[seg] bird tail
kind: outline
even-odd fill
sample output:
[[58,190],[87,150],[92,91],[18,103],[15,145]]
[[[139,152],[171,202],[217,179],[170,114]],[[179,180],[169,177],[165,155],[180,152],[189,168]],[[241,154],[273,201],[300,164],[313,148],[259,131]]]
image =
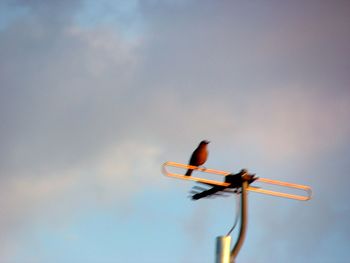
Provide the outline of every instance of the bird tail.
[[193,169],[188,169],[185,175],[186,176],[191,176]]

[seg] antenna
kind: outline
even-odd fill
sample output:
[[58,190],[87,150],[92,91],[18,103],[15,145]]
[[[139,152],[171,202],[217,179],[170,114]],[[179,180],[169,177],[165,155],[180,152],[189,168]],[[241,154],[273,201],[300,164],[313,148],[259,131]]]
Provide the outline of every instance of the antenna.
[[[243,244],[247,228],[247,191],[255,192],[268,195],[302,201],[310,200],[312,196],[312,189],[308,186],[264,178],[259,178],[254,175],[256,174],[250,174],[246,169],[242,169],[239,173],[233,174],[229,172],[225,171],[183,164],[169,161],[164,163],[162,167],[162,171],[164,175],[178,179],[195,181],[206,185],[212,187],[212,188],[200,192],[196,192],[191,198],[195,200],[213,195],[219,195],[220,192],[233,192],[231,190],[236,193],[239,193],[241,198],[240,207],[240,226],[239,235],[230,253],[231,241],[231,235],[230,237],[233,227],[226,236],[219,236],[216,240],[216,263],[234,263],[237,256]],[[196,170],[203,174],[209,174],[217,176],[224,176],[225,181],[219,181],[200,177],[186,176],[183,174],[168,171],[171,169],[180,169],[184,172],[188,169]],[[278,191],[266,189],[255,186],[251,186],[251,184],[256,182],[271,186],[277,186],[283,189],[284,191]],[[295,193],[285,192],[288,191],[297,191],[303,193]]]

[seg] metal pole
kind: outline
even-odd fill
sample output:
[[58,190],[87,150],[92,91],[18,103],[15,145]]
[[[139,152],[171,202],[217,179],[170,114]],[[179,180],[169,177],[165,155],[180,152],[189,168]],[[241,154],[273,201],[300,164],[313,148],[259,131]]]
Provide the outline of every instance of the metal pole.
[[230,263],[230,252],[231,240],[231,236],[218,236],[216,240],[216,258],[215,262],[218,263]]
[[247,225],[247,191],[248,183],[247,181],[243,181],[241,191],[242,189],[241,196],[241,214],[240,227],[240,231],[239,236],[234,247],[231,252],[230,261],[232,263],[234,263],[237,256],[243,244],[245,237]]

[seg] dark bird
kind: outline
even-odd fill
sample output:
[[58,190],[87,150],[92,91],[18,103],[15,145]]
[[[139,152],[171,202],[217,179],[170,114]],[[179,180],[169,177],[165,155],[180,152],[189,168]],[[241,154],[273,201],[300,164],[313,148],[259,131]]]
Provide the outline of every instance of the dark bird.
[[[204,164],[206,162],[208,155],[207,144],[208,146],[209,142],[210,141],[204,140],[202,141],[201,141],[198,147],[193,152],[189,162],[189,165],[196,166],[200,166]],[[188,169],[185,175],[187,176],[191,176],[193,169]]]
[[239,173],[235,174],[230,174],[225,176],[225,183],[228,183],[228,186],[222,186],[209,183],[203,183],[210,186],[212,186],[211,188],[207,189],[201,187],[195,186],[191,192],[195,194],[192,197],[193,200],[197,200],[203,198],[211,196],[217,196],[215,195],[222,196],[227,196],[223,194],[226,193],[239,193],[241,188],[244,181],[248,182],[249,185],[253,182],[259,178],[254,175],[256,174],[250,174],[246,169],[242,169]]

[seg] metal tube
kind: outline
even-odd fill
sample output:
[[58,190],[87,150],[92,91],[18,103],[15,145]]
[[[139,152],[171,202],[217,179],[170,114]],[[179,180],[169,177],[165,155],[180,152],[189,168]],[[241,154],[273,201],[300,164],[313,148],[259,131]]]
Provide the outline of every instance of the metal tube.
[[216,258],[215,263],[230,263],[230,255],[231,237],[229,236],[218,236],[216,240]]
[[245,237],[247,225],[247,191],[248,183],[247,181],[243,181],[241,191],[242,189],[241,196],[241,210],[240,229],[239,236],[234,247],[231,252],[230,261],[232,263],[234,263],[237,256],[243,244]]
[[[273,180],[265,178],[258,178],[254,181],[271,185],[277,185],[284,188],[297,189],[306,193],[304,195],[288,193],[260,188],[252,186],[248,187],[247,190],[263,194],[287,198],[304,201],[310,200],[312,196],[312,189],[308,186],[285,182],[277,180]],[[229,182],[224,182],[197,177],[190,176],[186,176],[182,174],[171,172],[167,170],[167,166],[180,168],[185,169],[192,169],[197,170],[202,173],[217,174],[217,175],[228,176],[232,175],[231,173],[224,171],[194,166],[173,162],[167,162],[163,164],[162,169],[163,174],[167,176],[185,180],[190,180],[214,186],[232,187]]]

